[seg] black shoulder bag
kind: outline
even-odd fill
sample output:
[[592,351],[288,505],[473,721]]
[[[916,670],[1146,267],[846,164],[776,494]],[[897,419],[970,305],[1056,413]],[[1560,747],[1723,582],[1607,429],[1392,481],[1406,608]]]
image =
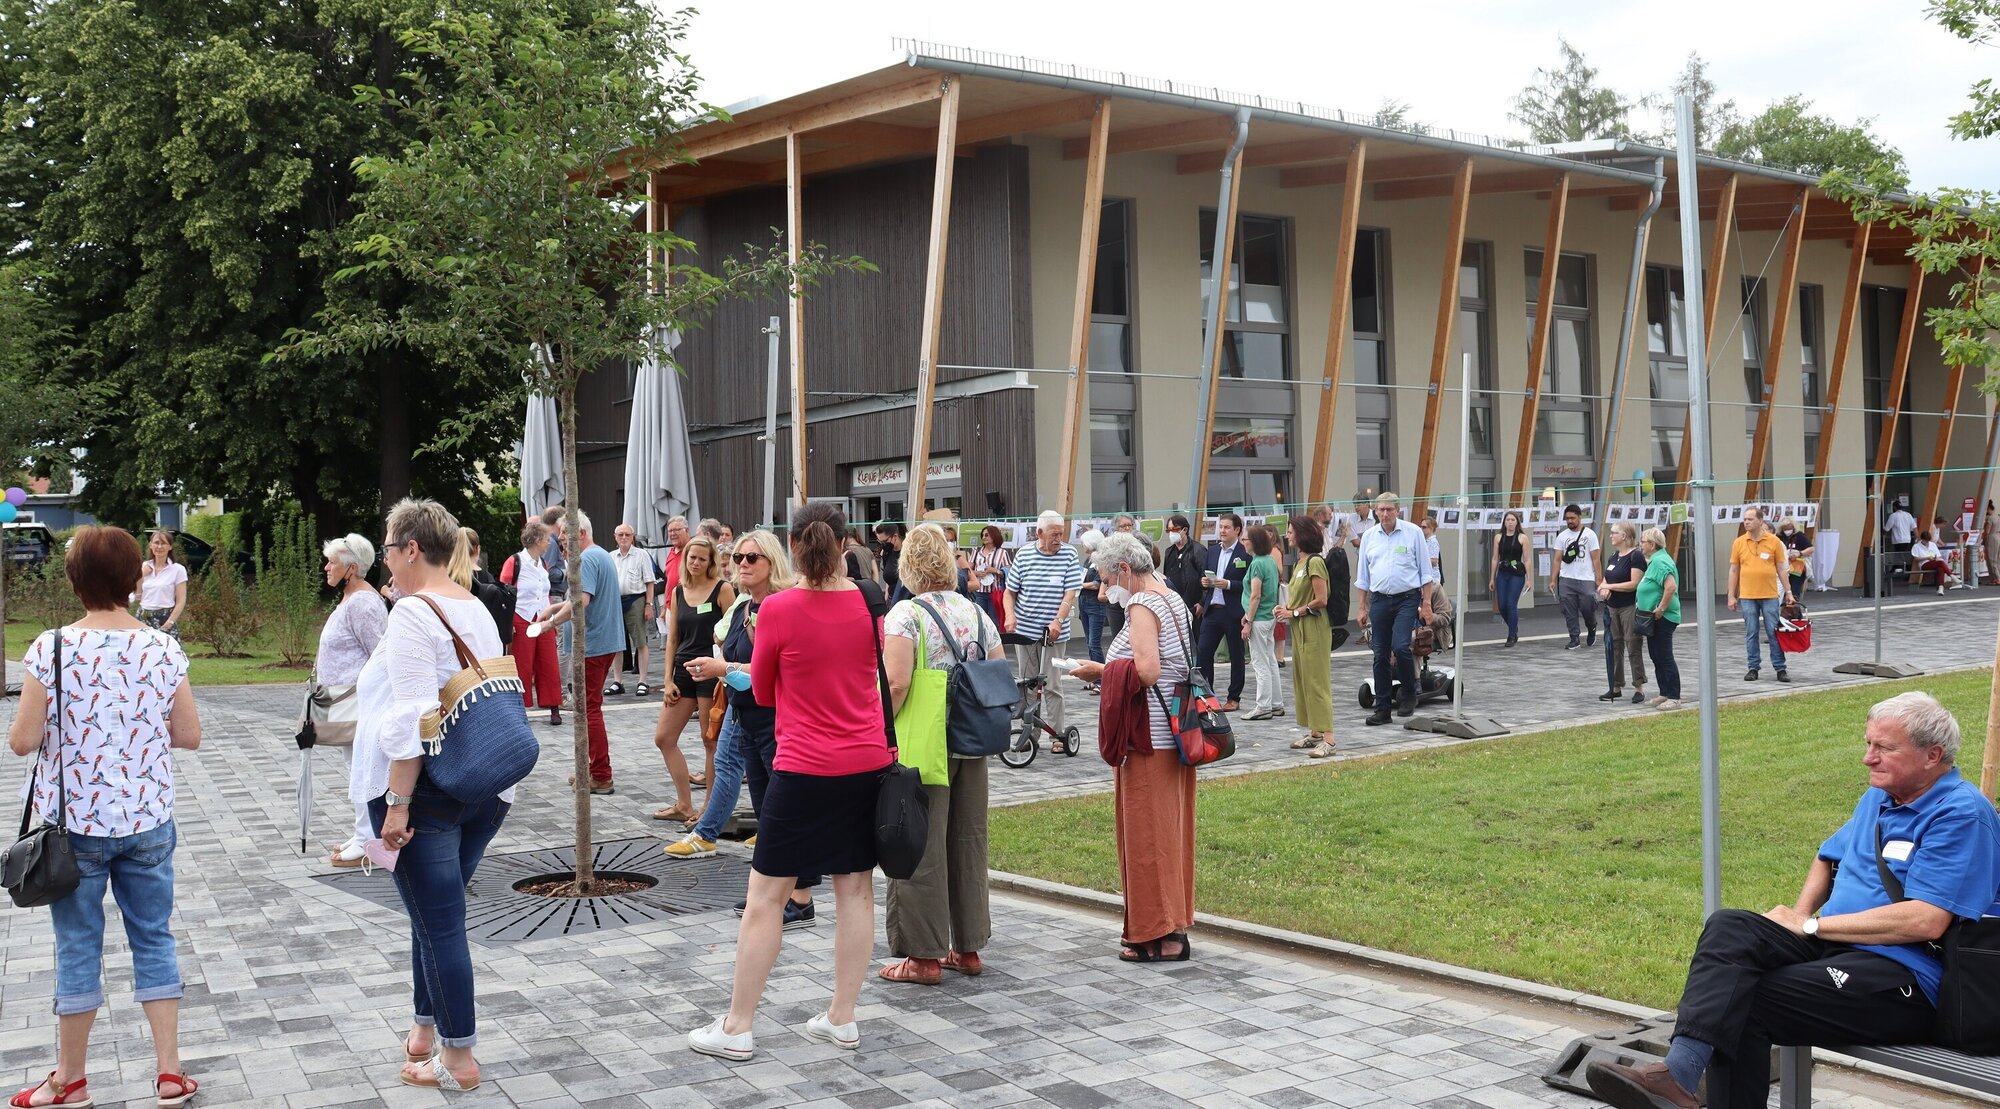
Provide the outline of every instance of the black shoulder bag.
[[[1004,753],[1012,739],[1012,716],[1020,698],[1020,691],[1013,678],[1011,667],[1005,658],[968,659],[938,611],[921,598],[913,597],[911,602],[930,615],[956,659],[946,681],[946,738],[949,755],[983,757]],[[985,627],[985,613],[979,612],[980,627]],[[920,641],[915,649],[926,650]]]
[[45,819],[30,831],[30,820],[35,814],[33,778],[39,767],[39,756],[31,776],[29,795],[24,808],[19,838],[8,850],[0,867],[0,880],[17,906],[27,908],[43,906],[65,898],[79,886],[80,876],[66,825],[66,794],[63,779],[62,756],[63,683],[62,633],[60,627],[51,632],[55,636],[53,698],[56,744],[55,757],[58,810],[58,820],[51,824]]
[[[1975,920],[1954,920],[1940,939],[1925,945],[1944,964],[1932,1037],[1940,1045],[1971,1055],[2000,1055],[2000,918],[1988,917]],[[1882,885],[1894,902],[1907,901],[1902,883],[1895,877],[1882,857],[1883,836],[1878,822],[1876,829],[1876,864]]]
[[875,652],[885,739],[892,760],[883,772],[876,803],[875,842],[878,865],[885,875],[897,881],[912,878],[922,860],[929,835],[928,800],[918,771],[897,761],[892,697],[883,662],[880,635],[874,623],[884,607],[881,587],[870,580],[857,581],[869,618],[869,635]]

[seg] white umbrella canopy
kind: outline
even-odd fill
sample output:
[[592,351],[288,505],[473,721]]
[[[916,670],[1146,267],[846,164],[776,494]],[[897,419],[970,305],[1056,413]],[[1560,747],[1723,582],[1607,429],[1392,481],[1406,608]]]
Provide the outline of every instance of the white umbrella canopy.
[[679,369],[658,352],[675,350],[680,340],[677,331],[663,332],[636,374],[625,466],[622,521],[631,525],[640,546],[657,548],[667,545],[667,521],[677,515],[699,517],[689,433]]
[[[555,398],[541,393],[531,393],[527,402],[523,437],[516,450],[521,469],[520,478],[521,499],[527,516],[537,515],[551,506],[565,502],[561,435]],[[534,354],[538,361],[546,361],[547,355],[539,343],[534,345]]]

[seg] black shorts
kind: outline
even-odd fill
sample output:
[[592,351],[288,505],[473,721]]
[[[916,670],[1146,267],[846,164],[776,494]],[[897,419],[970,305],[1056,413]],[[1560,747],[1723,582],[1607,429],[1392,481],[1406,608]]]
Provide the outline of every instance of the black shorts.
[[775,769],[758,815],[759,833],[752,860],[753,869],[766,876],[793,877],[809,874],[837,874],[871,872],[877,863],[874,835],[876,801],[885,769],[842,776],[818,776]]
[[685,669],[684,663],[692,659],[683,660],[677,659],[670,666],[671,678],[674,688],[683,696],[691,696],[703,698],[711,697],[715,692],[719,679],[697,680]]

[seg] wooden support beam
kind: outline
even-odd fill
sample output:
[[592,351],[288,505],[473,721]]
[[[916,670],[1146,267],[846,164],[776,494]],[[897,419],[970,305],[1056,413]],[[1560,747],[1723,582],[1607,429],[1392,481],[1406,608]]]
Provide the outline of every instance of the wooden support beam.
[[[1416,178],[1454,176],[1463,157],[1456,155],[1419,155],[1375,162],[1369,169],[1370,179],[1377,181],[1406,180]],[[1308,187],[1342,183],[1345,179],[1345,165],[1334,164],[1295,167],[1280,170],[1280,186],[1286,188]]]
[[910,521],[918,520],[926,509],[924,497],[931,443],[937,356],[940,344],[950,213],[956,154],[956,127],[963,81],[951,78],[941,99],[935,158],[934,183],[920,355],[913,419],[913,437],[906,512]]
[[[1746,472],[1747,481],[1762,482],[1766,467],[1774,412],[1771,402],[1776,393],[1781,357],[1788,350],[1787,341],[1793,307],[1797,302],[1796,282],[1803,241],[1804,218],[1809,210],[1809,190],[1802,188],[1795,191],[1796,217],[1784,242],[1784,254],[1776,290],[1772,295],[1771,323],[1764,347],[1761,395],[1750,400],[1760,406]],[[1746,495],[1745,500],[1762,499]]]
[[[1229,116],[1214,115],[1139,128],[1114,134],[1109,138],[1108,153],[1114,155],[1232,140],[1235,132],[1235,121]],[[1068,161],[1088,156],[1090,139],[1086,138],[1073,138],[1062,141],[1062,157]]]
[[1516,494],[1526,489],[1532,456],[1533,436],[1537,421],[1549,341],[1555,316],[1555,293],[1570,184],[1568,174],[1563,174],[1552,191],[1544,240],[1536,303],[1537,309],[1531,330],[1524,403],[1508,490]]
[[[1709,369],[1715,362],[1714,340],[1719,322],[1718,314],[1729,240],[1734,220],[1734,202],[1738,179],[1737,175],[1731,174],[1722,185],[1709,253],[1705,264],[1703,365],[1689,365],[1688,372],[1701,374],[1705,386],[1710,380]],[[1679,499],[1685,495],[1695,447],[1692,438],[1692,404],[1684,418],[1684,433],[1677,461],[1672,498]],[[1670,525],[1666,532],[1667,550],[1678,552],[1681,525]]]
[[1073,300],[1073,323],[1069,355],[1067,392],[1059,468],[1059,510],[1067,519],[1074,511],[1075,485],[1081,445],[1088,420],[1088,361],[1092,299],[1098,251],[1111,107],[1109,100],[1099,100],[1092,123],[1091,148],[1085,170],[1077,271]]
[[[1901,319],[1888,390],[1884,402],[1887,411],[1883,415],[1873,458],[1872,472],[1880,473],[1888,469],[1907,385],[1909,360],[1912,352],[1925,273],[1921,263],[1912,262],[1910,266],[1906,299]],[[1861,533],[1872,541],[1879,531],[1872,522],[1880,519],[1876,483],[1870,480],[1866,497],[1868,528]],[[1863,585],[1867,559],[1856,558],[1855,585]],[[1952,399],[1947,401],[1946,408],[1955,407],[1955,386]],[[1931,510],[1927,508],[1922,520],[1930,520]],[[1947,415],[1945,427],[1948,435],[1949,419]]]
[[[788,336],[792,383],[791,410],[791,436],[793,475],[793,497],[796,505],[805,505],[808,497],[808,451],[806,441],[806,407],[807,389],[804,328],[805,304],[802,290],[796,282],[790,288],[787,300]],[[787,166],[786,202],[787,212],[787,255],[789,264],[795,267],[799,264],[803,241],[802,198],[802,164],[798,135],[792,132],[786,136]]]
[[[1808,481],[1807,500],[1821,503],[1832,457],[1841,389],[1843,384],[1854,331],[1871,224],[1863,223],[1851,249],[1848,270],[1843,281],[1841,308],[1833,357],[1829,370],[1827,389],[1822,399],[1824,407],[1813,475]],[[1879,536],[1863,530],[1871,544],[1879,541]]]
[[[1475,181],[1473,189],[1474,194],[1497,194],[1550,190],[1563,173],[1549,170],[1532,170],[1489,174]],[[1420,178],[1400,181],[1388,181],[1373,185],[1372,196],[1376,201],[1394,201],[1447,196],[1452,194],[1454,182],[1453,178]]]
[[[1440,293],[1435,326],[1428,392],[1413,495],[1412,519],[1422,520],[1429,494],[1448,373],[1454,362],[1453,328],[1459,313],[1459,282],[1462,269],[1463,246],[1473,180],[1472,158],[1460,158],[1450,201]],[[1461,429],[1461,434],[1469,434],[1469,429]]]
[[[698,163],[669,163],[658,168],[654,173],[677,184],[688,181],[705,180],[746,183],[762,183],[773,179],[773,164],[731,159],[716,158]],[[782,178],[782,162],[775,165]]]
[[1066,98],[1042,104],[999,112],[963,121],[959,128],[957,139],[961,148],[1069,124],[1092,120],[1100,98],[1086,95]]
[[[1646,345],[1637,338],[1645,316],[1643,309],[1632,312],[1626,339],[1627,358],[1622,377],[1624,387],[1615,391],[1607,406],[1602,469],[1598,480],[1609,486],[1617,464],[1617,449],[1625,424],[1622,409],[1632,378],[1639,376],[1630,371],[1633,358],[1647,359]],[[1636,276],[1641,283],[1640,295],[1643,295],[1645,276],[1643,260],[1646,256],[1652,220],[1645,220],[1638,226],[1635,236],[1635,255],[1640,261]],[[1635,301],[1635,307],[1644,308]]]
[[[1333,137],[1278,142],[1248,148],[1244,151],[1242,165],[1246,168],[1263,168],[1314,163],[1346,158],[1359,140],[1344,137]],[[1182,175],[1219,172],[1227,150],[1212,150],[1181,155],[1176,158],[1177,172]]]
[[902,153],[922,153],[935,149],[936,135],[932,128],[892,124],[870,119],[857,119],[834,124],[814,131],[811,137],[815,140],[846,145],[855,145]]
[[1342,199],[1332,296],[1312,462],[1309,475],[1307,503],[1314,506],[1328,502],[1326,494],[1332,454],[1335,419],[1340,398],[1344,361],[1352,314],[1352,278],[1359,231],[1359,213],[1367,156],[1366,140],[1357,141],[1346,165],[1352,183],[1345,186]]
[[725,153],[846,122],[936,100],[943,96],[947,75],[923,71],[919,76],[886,88],[858,93],[770,120],[747,124],[732,122],[706,124],[685,135],[681,156],[699,162]]
[[[1932,464],[1923,504],[1920,526],[1927,527],[1936,515],[1949,448],[1967,368],[1963,362],[1949,362],[1942,414],[1936,435]],[[1966,285],[1961,307],[1970,308],[1976,303],[1986,266],[1986,257],[1982,252],[1971,280]],[[1919,299],[1920,287],[1915,284],[1915,272],[1921,267],[1912,262],[1913,282],[1905,306],[1905,328],[1913,330],[1913,307]],[[1907,359],[1908,351],[1899,347],[1898,359]]]
[[1348,166],[1344,163],[1326,164],[1280,169],[1280,186],[1287,189],[1328,185],[1341,185],[1346,181]]
[[1218,324],[1206,338],[1204,371],[1208,378],[1207,403],[1201,415],[1200,432],[1197,440],[1198,466],[1195,503],[1191,506],[1193,525],[1199,533],[1206,510],[1216,401],[1219,392],[1222,354],[1227,334],[1227,296],[1236,240],[1238,205],[1243,174],[1240,151],[1235,164],[1229,173],[1226,201],[1217,216],[1222,231],[1220,256],[1214,259],[1211,269],[1214,283],[1212,294],[1222,307],[1215,315]]

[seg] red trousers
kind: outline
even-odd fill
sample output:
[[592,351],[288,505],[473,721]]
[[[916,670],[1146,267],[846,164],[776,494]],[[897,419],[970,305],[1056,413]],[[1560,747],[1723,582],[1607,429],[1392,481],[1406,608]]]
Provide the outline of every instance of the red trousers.
[[[611,782],[613,775],[608,749],[608,739],[603,714],[604,687],[612,665],[619,657],[618,651],[601,655],[586,657],[585,701],[589,751],[590,776],[594,783]],[[581,628],[576,645],[581,646]]]
[[517,614],[513,618],[515,628],[510,650],[516,662],[518,675],[524,686],[524,704],[527,709],[560,707],[562,685],[557,656],[557,637],[555,628],[548,629],[540,637],[531,637],[525,632],[529,623]]

